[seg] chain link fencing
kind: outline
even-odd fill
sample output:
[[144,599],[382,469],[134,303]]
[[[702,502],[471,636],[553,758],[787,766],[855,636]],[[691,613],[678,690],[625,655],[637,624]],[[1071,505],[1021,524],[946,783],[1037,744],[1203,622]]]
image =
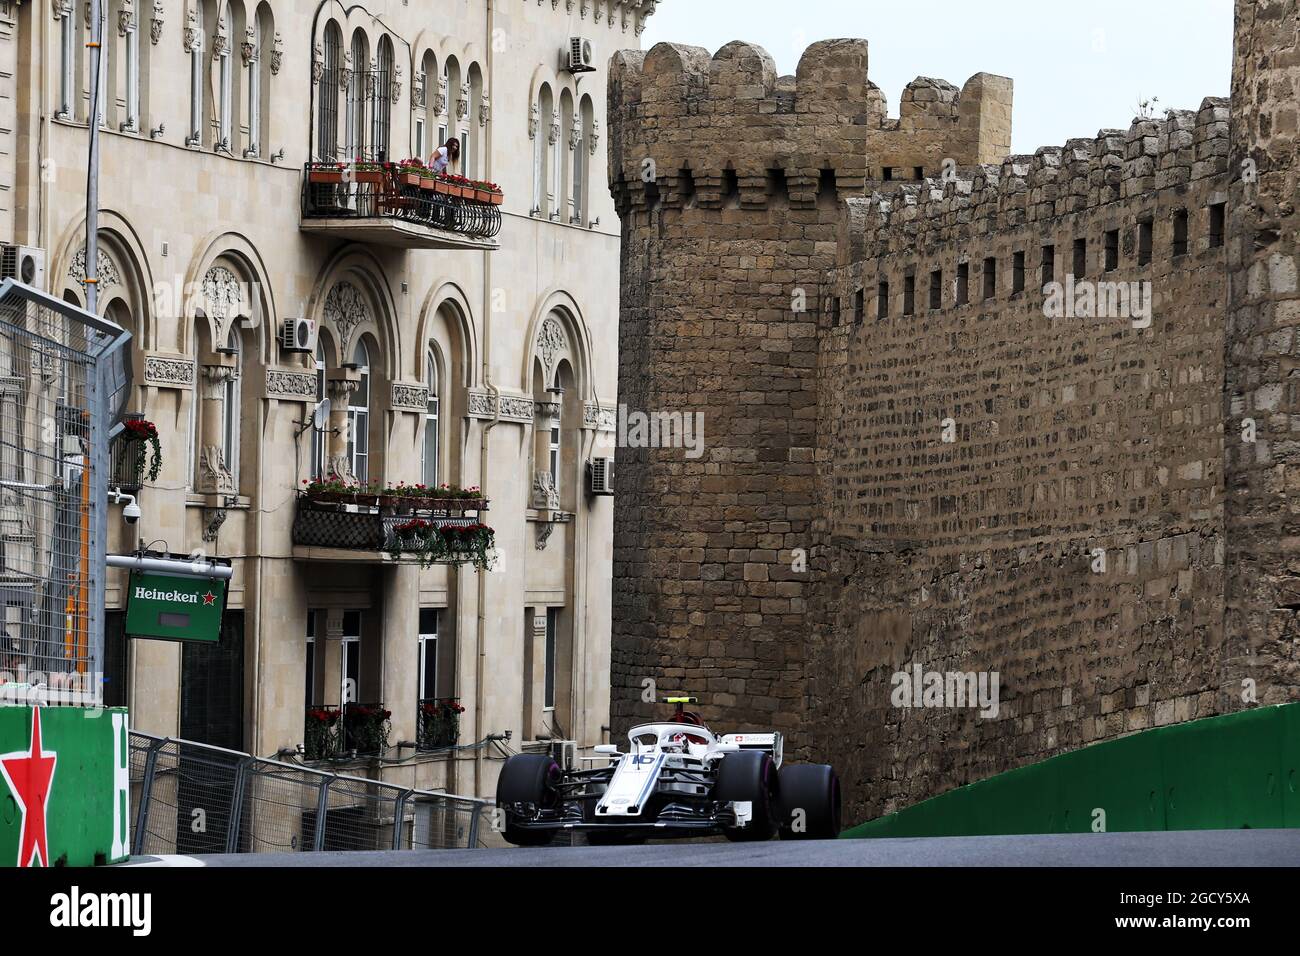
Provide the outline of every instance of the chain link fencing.
[[340,775],[201,744],[132,731],[131,736],[131,798],[136,811],[131,853],[138,855],[480,848],[490,823],[490,804],[486,801],[429,791],[415,790],[370,779]]

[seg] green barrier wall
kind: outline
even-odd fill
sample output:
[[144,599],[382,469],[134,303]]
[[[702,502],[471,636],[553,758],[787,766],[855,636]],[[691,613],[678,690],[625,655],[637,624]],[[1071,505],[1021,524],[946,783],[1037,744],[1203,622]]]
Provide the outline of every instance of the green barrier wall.
[[119,861],[129,856],[129,790],[127,718],[125,709],[94,710],[70,707],[34,707],[0,706],[0,866],[62,865],[87,866]]
[[1183,723],[1100,743],[968,785],[843,832],[842,838],[864,838],[1088,832],[1094,830],[1095,810],[1103,810],[1105,831],[1130,831],[1300,827],[1300,702]]

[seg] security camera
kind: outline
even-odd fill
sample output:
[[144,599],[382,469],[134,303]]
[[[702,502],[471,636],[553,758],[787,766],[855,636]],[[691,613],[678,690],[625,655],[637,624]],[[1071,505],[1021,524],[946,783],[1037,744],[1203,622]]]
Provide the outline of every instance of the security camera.
[[127,524],[134,525],[139,521],[142,513],[135,496],[123,493],[118,488],[114,488],[108,493],[114,504],[125,503],[122,515]]

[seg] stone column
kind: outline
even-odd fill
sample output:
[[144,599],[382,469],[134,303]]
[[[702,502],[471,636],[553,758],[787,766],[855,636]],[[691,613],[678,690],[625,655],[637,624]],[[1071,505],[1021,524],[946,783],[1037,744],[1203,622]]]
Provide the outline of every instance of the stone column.
[[331,369],[328,374],[327,389],[331,404],[330,423],[330,432],[327,445],[327,457],[326,472],[347,480],[355,480],[348,452],[349,427],[348,412],[351,397],[360,386],[360,373],[352,368]]
[[198,416],[201,445],[196,490],[207,493],[236,494],[233,476],[225,460],[222,444],[222,424],[226,385],[238,376],[234,364],[222,363],[201,366],[201,388],[197,398],[201,403]]

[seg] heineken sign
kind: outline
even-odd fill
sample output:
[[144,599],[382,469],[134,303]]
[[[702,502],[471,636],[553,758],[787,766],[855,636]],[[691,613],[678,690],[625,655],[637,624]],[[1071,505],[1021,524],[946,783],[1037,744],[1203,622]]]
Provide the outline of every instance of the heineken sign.
[[69,707],[7,707],[0,707],[0,868],[65,866],[82,867],[121,861],[129,857],[129,746],[126,709],[101,710]]
[[221,621],[226,601],[226,581],[212,578],[174,575],[155,572],[134,571],[130,575],[127,602],[126,631],[131,637],[184,641],[215,642],[219,640]]

